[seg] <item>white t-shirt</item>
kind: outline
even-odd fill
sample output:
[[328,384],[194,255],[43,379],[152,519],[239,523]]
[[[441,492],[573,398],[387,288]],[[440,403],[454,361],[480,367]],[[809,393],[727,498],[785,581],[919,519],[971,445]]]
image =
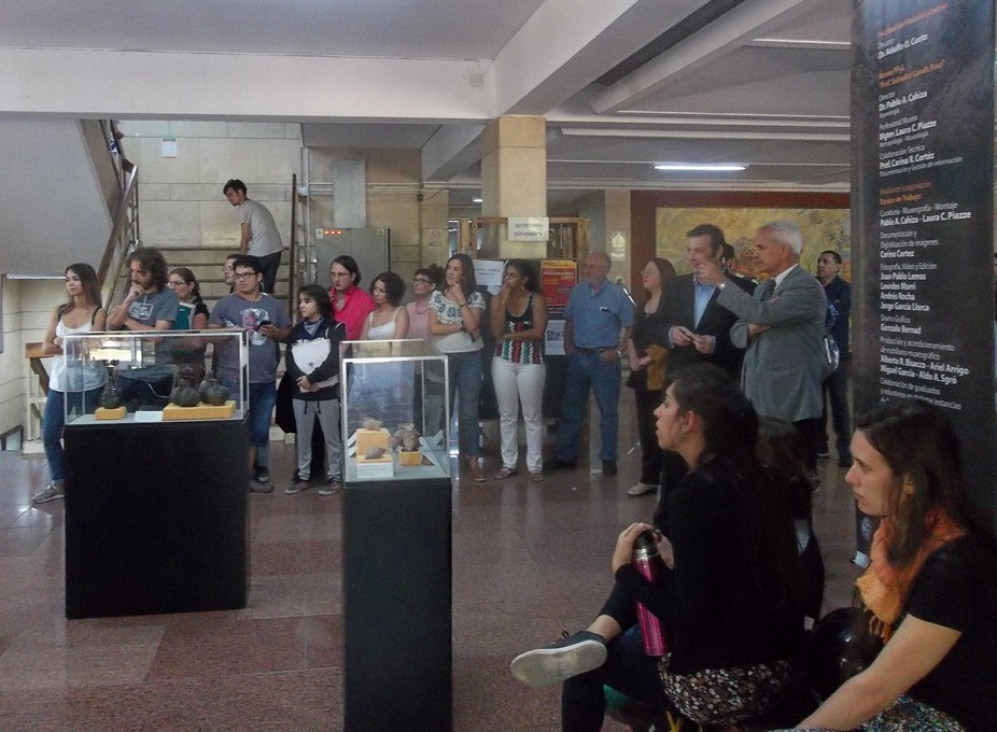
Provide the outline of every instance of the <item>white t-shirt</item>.
[[[473,339],[470,334],[464,331],[459,331],[454,333],[434,337],[434,347],[441,353],[449,353],[470,352],[480,350],[483,346],[481,337],[477,337]],[[462,321],[461,310],[457,303],[448,299],[439,291],[434,291],[430,298],[430,307],[437,313],[437,319],[440,324],[454,324]],[[468,306],[484,311],[486,307],[484,300],[480,293],[474,291],[467,300]]]
[[247,254],[254,256],[261,257],[281,251],[283,247],[281,237],[271,214],[265,206],[247,198],[237,207],[241,223],[250,225],[250,238],[248,245]]

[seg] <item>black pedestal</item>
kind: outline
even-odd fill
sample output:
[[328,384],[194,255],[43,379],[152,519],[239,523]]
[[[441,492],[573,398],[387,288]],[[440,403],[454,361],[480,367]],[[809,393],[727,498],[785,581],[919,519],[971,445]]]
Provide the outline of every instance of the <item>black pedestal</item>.
[[244,425],[238,421],[67,425],[64,432],[66,465],[65,534],[66,616],[74,618],[245,608],[249,581],[248,521],[248,446]]
[[451,487],[449,479],[346,484],[344,514],[345,732],[424,731],[445,732],[452,728],[451,559]]

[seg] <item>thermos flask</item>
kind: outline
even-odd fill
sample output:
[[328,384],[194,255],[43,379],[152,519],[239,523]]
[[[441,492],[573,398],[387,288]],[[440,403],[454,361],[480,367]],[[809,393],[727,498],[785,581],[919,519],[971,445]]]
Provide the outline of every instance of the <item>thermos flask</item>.
[[[634,544],[632,564],[649,582],[658,582],[663,575],[665,569],[663,561],[658,553],[657,547],[654,535],[651,531],[644,531],[637,538]],[[638,602],[636,608],[645,651],[648,656],[660,657],[665,655],[666,649],[664,634],[660,619],[645,607],[642,603]]]

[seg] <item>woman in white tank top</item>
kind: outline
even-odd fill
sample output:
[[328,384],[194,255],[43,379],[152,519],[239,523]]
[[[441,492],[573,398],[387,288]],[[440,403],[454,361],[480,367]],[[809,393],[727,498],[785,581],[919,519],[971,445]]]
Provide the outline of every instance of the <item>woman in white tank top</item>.
[[71,411],[92,411],[96,406],[107,376],[104,370],[67,370],[62,347],[66,336],[105,329],[107,314],[100,306],[100,295],[96,274],[90,264],[78,263],[69,266],[65,273],[65,284],[69,300],[55,309],[44,337],[43,352],[46,356],[53,356],[51,373],[43,420],[43,442],[49,468],[51,483],[41,492],[32,497],[32,502],[36,505],[63,498],[65,472],[61,439],[67,403]]
[[364,319],[361,340],[377,340],[404,339],[408,332],[409,322],[408,311],[399,305],[405,293],[405,285],[400,276],[393,272],[382,272],[373,279],[370,291],[377,307]]

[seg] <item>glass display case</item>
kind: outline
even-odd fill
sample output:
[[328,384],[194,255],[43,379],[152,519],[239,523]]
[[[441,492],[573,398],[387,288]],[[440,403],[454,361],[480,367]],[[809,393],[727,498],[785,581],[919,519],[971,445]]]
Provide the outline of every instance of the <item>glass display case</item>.
[[68,336],[63,344],[62,366],[65,388],[65,424],[70,425],[97,424],[132,424],[138,422],[241,420],[248,405],[248,362],[247,333],[242,329],[212,329],[197,331],[161,331],[156,333],[123,331],[88,333]]
[[421,340],[391,340],[387,341],[348,341],[341,344],[341,398],[343,411],[345,482],[450,478],[448,449],[449,401],[447,357],[437,353]]

